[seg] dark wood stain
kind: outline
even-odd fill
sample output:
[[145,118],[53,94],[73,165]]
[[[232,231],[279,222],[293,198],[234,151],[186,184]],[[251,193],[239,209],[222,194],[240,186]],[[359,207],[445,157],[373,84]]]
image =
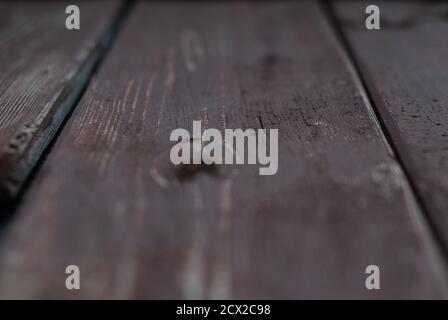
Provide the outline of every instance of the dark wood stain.
[[[357,83],[330,27],[318,5],[310,1],[278,3],[154,3],[142,1],[135,8],[107,58],[61,134],[38,175],[0,242],[0,297],[83,298],[426,298],[445,297],[444,280],[438,271],[438,260],[433,256],[419,208],[397,161],[391,153],[361,88]],[[202,120],[205,128],[279,128],[279,172],[273,176],[259,176],[257,166],[214,166],[219,174],[211,174],[202,167],[179,173],[169,163],[170,131],[180,127],[191,130],[192,120]],[[75,292],[64,289],[65,267],[70,264],[79,265],[82,276],[81,290]],[[376,263],[381,269],[381,291],[365,290],[365,267]]]

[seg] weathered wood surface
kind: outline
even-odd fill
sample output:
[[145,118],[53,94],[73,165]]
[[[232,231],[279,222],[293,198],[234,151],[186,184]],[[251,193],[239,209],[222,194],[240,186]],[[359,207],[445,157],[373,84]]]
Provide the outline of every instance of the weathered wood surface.
[[82,1],[77,3],[82,7],[81,16],[81,30],[68,31],[65,26],[67,1],[13,1],[7,2],[1,1],[0,6],[0,201],[6,201],[14,197],[56,132],[65,117],[75,102],[97,60],[119,11],[120,1],[110,1],[106,7],[103,1]]
[[[283,3],[161,3],[139,2],[104,63],[70,119],[26,195],[22,205],[0,238],[0,297],[91,298],[428,298],[446,297],[445,280],[438,253],[403,173],[385,141],[368,101],[320,8],[315,2]],[[258,166],[218,167],[212,172],[201,168],[185,175],[169,164],[170,131],[179,127],[191,129],[192,121],[201,119],[210,128],[279,128],[279,170],[276,176],[258,176]],[[65,290],[65,267],[72,263],[81,268],[81,291]],[[365,267],[376,263],[381,269],[381,291],[365,290]]]
[[336,9],[353,51],[358,60],[370,92],[405,167],[421,198],[436,229],[448,249],[448,58],[448,4],[429,2],[378,2],[381,12],[381,31],[370,32],[365,29],[362,14],[367,2],[338,3]]

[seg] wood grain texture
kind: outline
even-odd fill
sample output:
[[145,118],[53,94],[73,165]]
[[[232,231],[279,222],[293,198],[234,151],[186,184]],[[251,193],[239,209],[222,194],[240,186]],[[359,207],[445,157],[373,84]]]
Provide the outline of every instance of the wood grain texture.
[[[365,96],[319,7],[314,1],[297,3],[138,3],[108,56],[68,123],[29,190],[22,205],[0,239],[0,297],[93,298],[432,298],[445,296],[444,275],[439,272],[439,262],[421,214],[400,167],[389,149]],[[259,176],[257,165],[217,166],[214,170],[198,169],[186,172],[169,164],[169,133],[176,128],[191,128],[193,120],[202,120],[204,126],[212,128],[279,128],[279,172],[273,176]],[[65,266],[76,263],[81,269],[81,291],[65,290]],[[381,269],[381,291],[365,290],[365,267],[376,263]]]
[[360,64],[362,73],[365,78],[377,108],[408,172],[425,205],[435,227],[448,249],[448,86],[448,43],[447,39],[448,29],[448,4],[431,2],[416,2],[412,3],[400,2],[392,3],[380,2],[381,16],[381,31],[368,32],[360,19],[367,2],[359,3],[338,3],[336,9],[353,51]]
[[64,1],[12,1],[0,3],[0,201],[9,200],[15,196],[76,100],[103,47],[106,43],[108,34],[119,11],[120,1],[112,1],[105,7],[103,1],[78,1],[81,12],[81,29],[68,31],[65,26],[65,19],[69,16],[65,12],[66,6],[72,2]]

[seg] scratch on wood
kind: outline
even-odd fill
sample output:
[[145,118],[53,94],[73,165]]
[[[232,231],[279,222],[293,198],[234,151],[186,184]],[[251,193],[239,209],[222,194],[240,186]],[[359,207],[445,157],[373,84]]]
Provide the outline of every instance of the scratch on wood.
[[204,209],[202,195],[199,186],[195,184],[191,189],[192,197],[192,203],[194,215],[193,219],[194,223],[194,229],[191,236],[193,237],[191,245],[187,253],[186,263],[183,275],[183,285],[184,295],[186,299],[204,299],[205,289],[204,283],[205,243],[204,239],[206,235],[206,231],[204,226],[203,217],[200,216]]
[[163,94],[159,112],[156,127],[155,135],[157,136],[159,132],[160,128],[161,118],[165,107],[167,95],[171,93],[176,78],[174,70],[174,62],[176,51],[175,47],[173,46],[169,48],[167,55],[166,74],[164,92]]
[[183,55],[186,67],[188,71],[193,72],[197,70],[198,64],[202,62],[205,54],[203,44],[200,36],[197,31],[191,30],[187,30],[182,33],[181,38]]
[[131,128],[131,127],[134,122],[135,115],[136,111],[136,108],[140,92],[141,85],[138,81],[136,91],[134,95],[134,99],[132,103],[130,113],[127,124],[127,129]]
[[145,96],[144,107],[142,113],[142,123],[140,129],[140,138],[144,133],[144,129],[146,128],[147,122],[148,113],[150,109],[151,105],[151,101],[152,91],[155,75],[152,75],[149,81],[145,92]]
[[376,133],[381,139],[389,155],[393,158],[395,158],[395,155],[383,131],[373,108],[371,104],[366,91],[352,62],[349,57],[347,52],[338,43],[336,36],[334,35],[334,31],[331,27],[329,23],[324,23],[329,32],[328,33],[332,35],[331,39],[335,45],[334,46],[338,52],[351,77],[351,79],[356,89],[356,95],[361,98],[366,109],[368,113],[369,118],[374,125],[374,129]]
[[210,289],[210,295],[212,299],[229,299],[231,295],[231,272],[229,262],[231,260],[230,256],[231,248],[231,236],[230,232],[232,227],[232,185],[233,181],[230,177],[224,180],[220,185],[220,212],[218,224],[218,231],[220,240],[221,250],[219,250],[220,254],[214,264],[212,271],[212,277]]
[[168,180],[163,177],[159,172],[157,169],[158,168],[154,165],[150,170],[150,173],[156,184],[165,189],[170,187],[171,185]]

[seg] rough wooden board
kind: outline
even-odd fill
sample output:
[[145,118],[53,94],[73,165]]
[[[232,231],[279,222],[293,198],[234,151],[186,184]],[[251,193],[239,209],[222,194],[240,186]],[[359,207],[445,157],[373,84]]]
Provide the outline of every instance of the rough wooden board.
[[381,31],[368,32],[360,19],[367,2],[356,3],[338,3],[336,8],[350,44],[360,64],[362,73],[366,80],[372,96],[396,148],[436,228],[448,249],[448,59],[448,4],[429,2],[414,2],[378,3],[381,11]]
[[120,1],[110,1],[106,7],[103,1],[78,1],[81,13],[81,29],[69,31],[65,28],[66,8],[71,2],[64,1],[0,2],[0,201],[9,200],[15,196],[76,100],[97,60],[120,9]]
[[[93,298],[430,298],[445,296],[443,277],[433,244],[412,194],[400,168],[390,152],[372,113],[324,16],[315,2],[285,3],[159,3],[141,2],[134,10],[111,51],[38,174],[17,213],[0,239],[0,297]],[[191,130],[192,120],[200,120],[214,128],[279,128],[279,173],[274,176],[258,176],[258,166],[220,167],[214,172],[201,169],[187,176],[169,165],[169,133],[180,126]],[[65,290],[65,266],[76,263],[81,269],[81,291]],[[381,269],[381,291],[365,290],[365,267],[376,263]]]

